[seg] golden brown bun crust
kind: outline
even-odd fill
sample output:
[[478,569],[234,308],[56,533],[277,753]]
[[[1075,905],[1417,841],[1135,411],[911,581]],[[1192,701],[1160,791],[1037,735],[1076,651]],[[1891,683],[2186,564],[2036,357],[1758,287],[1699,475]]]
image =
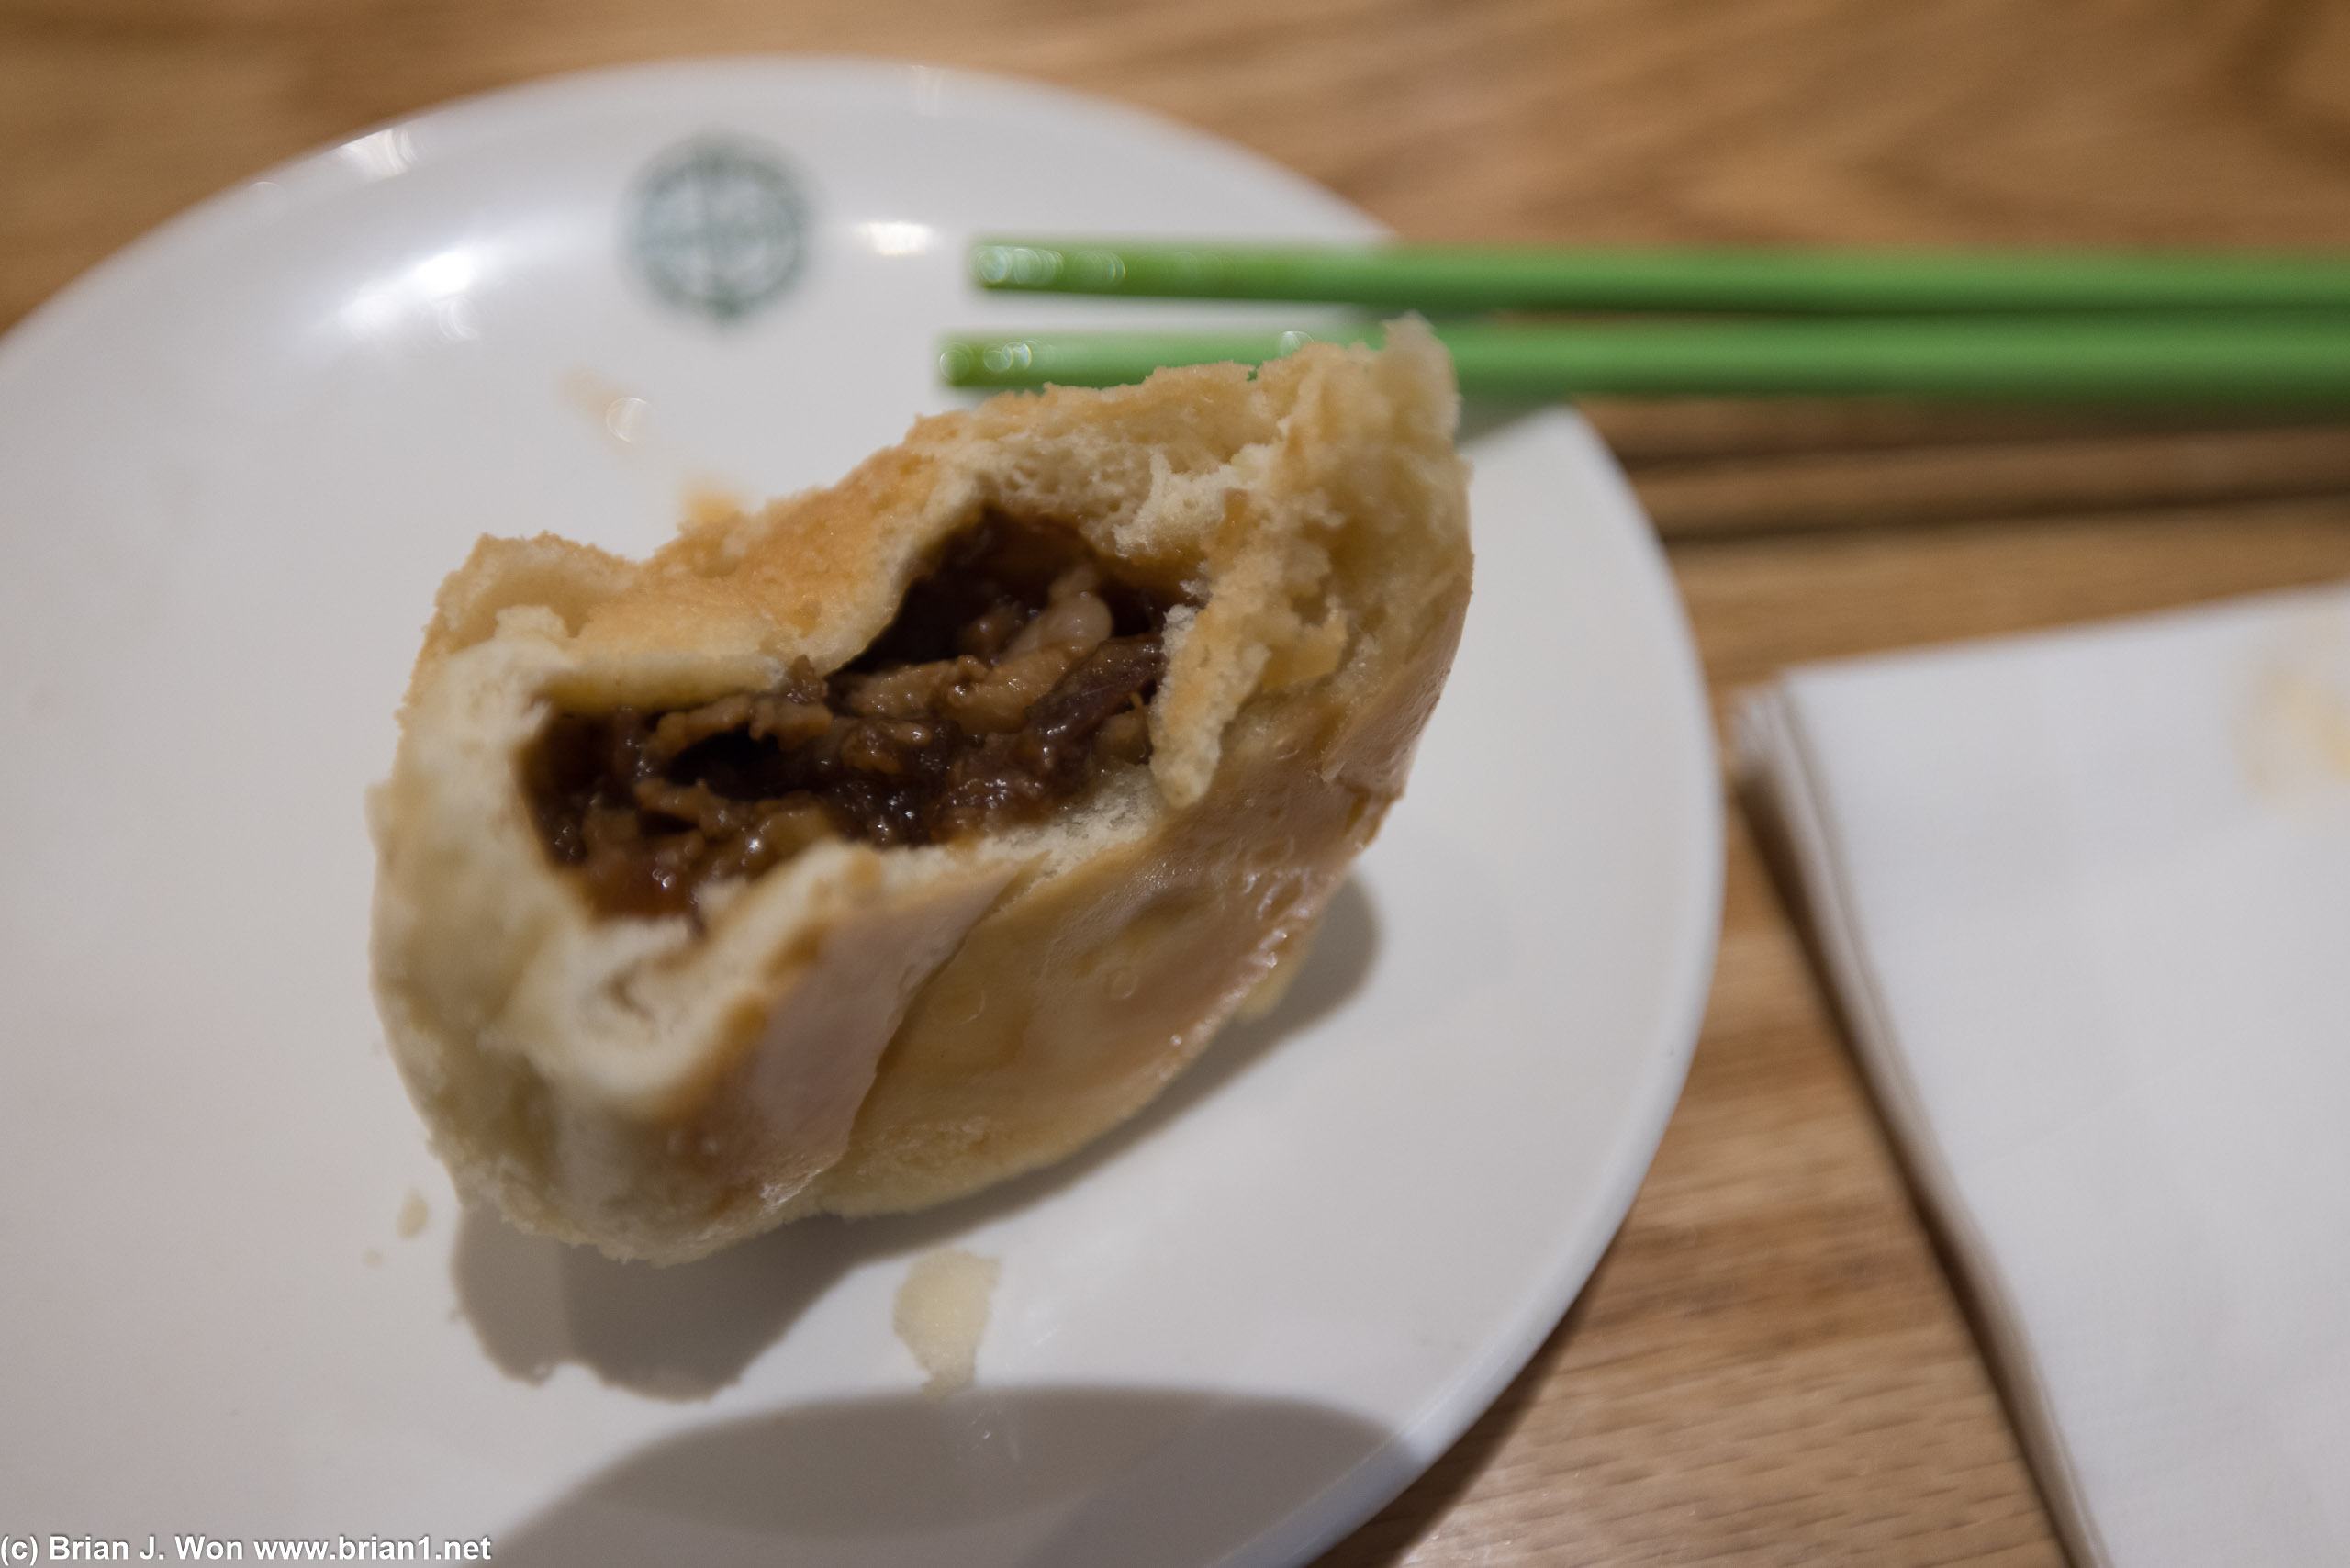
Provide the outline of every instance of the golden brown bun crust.
[[[1014,396],[926,420],[833,487],[699,523],[642,565],[557,539],[485,540],[443,588],[412,681],[393,774],[370,802],[379,851],[375,951],[377,995],[400,1070],[458,1182],[528,1227],[626,1257],[686,1260],[803,1213],[873,1214],[933,1204],[1060,1157],[1136,1110],[1309,939],[1326,903],[1394,796],[1449,663],[1469,595],[1468,531],[1449,362],[1423,328],[1399,322],[1384,353],[1317,346],[1251,375],[1229,364],[1162,372],[1139,387]],[[1187,591],[1200,608],[1169,619],[1168,670],[1150,709],[1153,756],[1046,824],[920,850],[827,844],[702,904],[704,934],[681,920],[599,919],[538,846],[513,763],[551,705],[674,707],[773,684],[798,656],[834,669],[877,636],[942,543],[990,509],[1073,527],[1125,574]]]

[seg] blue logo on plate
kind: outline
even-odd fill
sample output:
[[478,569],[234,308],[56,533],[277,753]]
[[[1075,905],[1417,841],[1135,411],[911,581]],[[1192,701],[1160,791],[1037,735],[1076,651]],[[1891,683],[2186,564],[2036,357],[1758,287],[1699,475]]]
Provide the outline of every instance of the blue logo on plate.
[[744,139],[712,134],[681,145],[656,161],[638,184],[627,222],[626,243],[632,261],[656,295],[671,306],[721,324],[740,320],[778,297],[797,277],[806,257],[809,206],[800,185],[776,151]]

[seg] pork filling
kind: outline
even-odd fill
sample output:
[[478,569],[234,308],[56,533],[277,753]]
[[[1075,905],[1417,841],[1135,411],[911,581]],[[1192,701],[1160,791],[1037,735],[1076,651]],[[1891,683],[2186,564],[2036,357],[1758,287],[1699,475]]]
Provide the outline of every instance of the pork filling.
[[520,779],[549,855],[575,871],[602,915],[693,914],[697,890],[713,880],[757,876],[825,836],[901,846],[950,841],[993,826],[1036,820],[1080,796],[1107,770],[1148,760],[1150,743],[1144,710],[1163,668],[1161,633],[1169,601],[1114,577],[1080,538],[1069,531],[994,515],[952,543],[936,566],[910,588],[896,619],[856,661],[827,678],[800,659],[778,686],[683,710],[555,714],[521,756]]

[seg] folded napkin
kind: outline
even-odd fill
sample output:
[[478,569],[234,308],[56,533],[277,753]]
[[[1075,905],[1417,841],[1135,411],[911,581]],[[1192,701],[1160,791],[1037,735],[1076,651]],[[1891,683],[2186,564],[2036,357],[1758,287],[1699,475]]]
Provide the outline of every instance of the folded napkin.
[[1739,739],[1753,796],[1782,830],[1866,1072],[1961,1272],[2042,1483],[2077,1562],[2122,1568],[2350,1562],[2350,591],[2280,595],[2077,631],[1801,668],[1744,709]]

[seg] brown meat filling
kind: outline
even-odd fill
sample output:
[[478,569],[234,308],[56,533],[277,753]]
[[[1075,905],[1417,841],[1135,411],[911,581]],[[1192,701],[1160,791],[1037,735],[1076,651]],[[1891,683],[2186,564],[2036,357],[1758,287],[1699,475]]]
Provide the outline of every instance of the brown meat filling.
[[1143,709],[1163,668],[1160,635],[1168,603],[1111,577],[1080,537],[1063,530],[994,516],[952,543],[936,567],[911,588],[894,622],[851,665],[825,678],[801,659],[778,687],[685,710],[555,715],[521,756],[520,777],[550,856],[577,871],[594,906],[603,915],[693,913],[696,890],[713,879],[756,876],[827,835],[892,846],[946,842],[999,823],[1035,820],[1078,795],[1110,767],[1147,761],[1150,744]]

